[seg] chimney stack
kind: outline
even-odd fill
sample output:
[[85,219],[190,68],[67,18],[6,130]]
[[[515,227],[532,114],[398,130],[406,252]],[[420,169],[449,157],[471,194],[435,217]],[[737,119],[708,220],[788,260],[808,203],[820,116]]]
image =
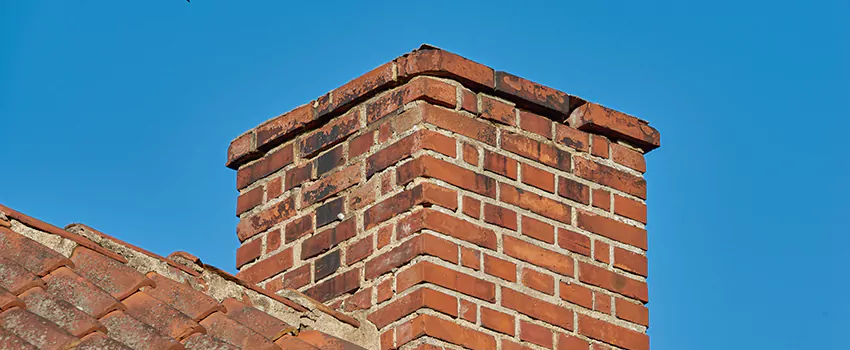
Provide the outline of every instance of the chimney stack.
[[237,171],[238,276],[272,291],[294,288],[379,330],[381,349],[422,349],[421,344],[478,349],[591,349],[648,349],[647,260],[645,153],[659,146],[659,134],[647,122],[427,45],[385,64],[307,104],[272,119],[239,136],[229,146],[227,166]]

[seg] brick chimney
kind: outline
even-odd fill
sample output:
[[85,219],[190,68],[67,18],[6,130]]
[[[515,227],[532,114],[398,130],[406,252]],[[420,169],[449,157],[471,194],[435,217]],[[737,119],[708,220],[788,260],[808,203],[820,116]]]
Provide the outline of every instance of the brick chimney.
[[429,46],[425,46],[383,65],[309,103],[270,120],[236,138],[229,147],[227,166],[237,170],[238,276],[273,291],[292,287],[379,330],[381,349],[431,349],[423,343],[449,348],[494,349],[611,349],[648,349],[647,269],[645,153],[659,146],[659,134],[647,122]]

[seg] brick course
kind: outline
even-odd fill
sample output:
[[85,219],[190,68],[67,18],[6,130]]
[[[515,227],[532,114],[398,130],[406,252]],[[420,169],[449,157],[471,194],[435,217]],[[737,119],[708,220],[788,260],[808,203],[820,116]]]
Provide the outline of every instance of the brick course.
[[506,73],[494,70],[445,51],[426,47],[380,67],[309,104],[274,119],[235,139],[228,152],[228,166],[238,170],[238,236],[243,243],[236,256],[240,276],[269,289],[292,288],[373,323],[381,335],[380,343],[385,349],[429,343],[472,348],[565,348],[612,346],[629,349],[648,349],[647,268],[645,152],[658,147],[658,133],[641,120]]

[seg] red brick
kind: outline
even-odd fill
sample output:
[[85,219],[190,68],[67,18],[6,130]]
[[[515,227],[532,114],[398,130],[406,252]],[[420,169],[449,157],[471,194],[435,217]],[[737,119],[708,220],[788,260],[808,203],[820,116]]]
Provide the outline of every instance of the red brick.
[[421,229],[428,229],[460,239],[492,250],[496,250],[496,236],[493,230],[481,227],[472,223],[447,214],[429,209],[424,209],[405,219],[404,221],[409,222],[409,231],[396,233],[400,238],[405,237]]
[[338,244],[351,238],[356,234],[356,221],[353,217],[331,228],[324,230],[303,241],[301,251],[301,259],[305,260],[323,253],[333,247],[337,246]]
[[506,132],[502,134],[501,148],[503,149],[529,159],[566,171],[570,171],[571,157],[569,153],[561,150],[551,145],[516,134]]
[[609,157],[609,147],[610,143],[608,139],[603,136],[597,135],[592,135],[592,141],[591,154],[598,157],[607,158]]
[[498,332],[504,333],[513,336],[515,333],[515,320],[514,316],[504,313],[485,307],[481,307],[480,311],[481,317],[481,325],[485,328]]
[[593,292],[586,287],[573,283],[568,283],[562,282],[559,284],[560,290],[560,298],[571,303],[581,306],[588,309],[593,309]]
[[518,343],[513,342],[508,339],[502,339],[501,342],[501,349],[504,350],[534,350],[530,347],[521,345]]
[[522,180],[523,183],[533,186],[548,192],[554,193],[555,183],[555,175],[546,171],[524,163],[521,164]]
[[257,283],[283,272],[289,269],[293,264],[293,253],[291,248],[282,251],[276,254],[266,258],[240,271],[236,276],[250,283]]
[[423,282],[430,283],[468,295],[489,302],[495,302],[495,286],[494,284],[466,274],[426,261],[421,261],[398,273],[396,278],[397,288],[399,292],[406,290],[413,286]]
[[477,306],[473,303],[464,299],[460,299],[460,308],[459,313],[461,318],[470,322],[477,323]]
[[553,121],[549,119],[527,111],[520,110],[520,127],[524,130],[531,132],[550,139],[552,138],[552,127]]
[[618,298],[615,298],[616,310],[617,318],[646,326],[649,326],[649,311],[645,306],[622,299]]
[[378,285],[377,292],[377,302],[380,303],[390,299],[394,294],[393,283],[394,279],[391,277],[383,281]]
[[503,237],[503,247],[504,253],[510,256],[547,269],[565,276],[572,276],[574,271],[574,265],[573,258],[548,250],[507,235]]
[[263,187],[259,186],[237,197],[237,202],[236,215],[238,216],[247,211],[250,210],[258,205],[262,204],[264,192],[263,191]]
[[647,286],[645,282],[638,281],[602,268],[582,262],[579,262],[579,277],[580,281],[586,283],[606,289],[644,302],[648,302],[648,295]]
[[270,180],[266,185],[267,197],[266,201],[270,201],[280,196],[283,192],[283,176],[276,176]]
[[418,177],[436,178],[445,181],[450,184],[491,198],[495,198],[496,182],[494,179],[476,173],[439,159],[429,156],[422,156],[400,166],[397,171],[399,184],[405,184]]
[[375,249],[380,249],[387,245],[391,242],[394,231],[394,225],[389,225],[387,226],[381,227],[378,231],[377,244],[377,248]]
[[590,204],[590,191],[589,187],[576,181],[560,176],[558,184],[558,194],[562,197],[584,204]]
[[311,158],[316,154],[340,142],[359,129],[360,125],[359,121],[360,109],[354,109],[343,115],[332,120],[317,130],[314,131],[301,137],[300,142],[299,155],[303,158]]
[[346,251],[346,264],[350,265],[362,260],[372,254],[373,248],[373,235],[370,235],[349,246]]
[[375,136],[374,131],[370,131],[358,136],[353,138],[349,143],[349,157],[353,159],[354,158],[369,151],[375,142]]
[[592,203],[594,207],[600,208],[606,211],[610,210],[611,198],[610,192],[606,190],[602,189],[592,189]]
[[337,249],[325,255],[320,257],[314,261],[314,281],[318,281],[324,279],[324,278],[333,274],[338,270],[341,264],[341,254],[339,249]]
[[594,310],[601,312],[605,314],[611,314],[611,296],[605,294],[600,292],[594,292]]
[[504,208],[487,203],[484,203],[484,218],[485,222],[493,224],[513,230],[517,230],[517,215],[514,211]]
[[227,166],[232,167],[236,166],[238,160],[256,152],[256,135],[253,130],[252,131],[239,136],[231,142],[228,148]]
[[395,169],[389,169],[380,176],[380,180],[381,194],[387,194],[393,192],[397,186],[394,181],[396,177]]
[[481,202],[474,198],[467,196],[463,196],[463,213],[469,216],[477,219],[480,218],[481,206]]
[[647,249],[647,235],[645,230],[605,217],[580,210],[578,213],[578,227],[594,233],[596,233],[611,239],[643,249]]
[[462,326],[452,321],[446,320],[427,314],[423,314],[397,327],[396,330],[398,336],[396,341],[399,346],[423,336],[428,336],[475,350],[486,350],[495,349],[496,342],[493,336],[471,329]]
[[356,211],[373,203],[377,198],[379,190],[378,185],[379,181],[374,178],[363,184],[353,189],[348,195],[348,207],[350,211]]
[[372,305],[371,299],[372,297],[372,288],[366,288],[362,289],[344,301],[343,305],[343,309],[347,312],[351,312],[359,310],[364,310],[369,309]]
[[647,276],[648,272],[647,260],[646,256],[615,247],[614,250],[614,267],[643,276]]
[[286,243],[291,243],[299,238],[309,234],[313,232],[314,219],[314,215],[312,212],[311,214],[298,218],[292,221],[286,225],[284,233]]
[[394,328],[381,334],[380,339],[380,350],[390,350],[396,348],[394,344],[395,338],[395,330]]
[[387,220],[400,214],[416,205],[430,206],[435,204],[453,210],[457,209],[457,195],[455,191],[441,186],[430,183],[422,183],[410,189],[399,193],[371,207],[363,213],[364,229],[368,230],[382,223]]
[[456,141],[452,138],[430,130],[420,130],[412,134],[375,153],[367,158],[366,163],[366,167],[367,177],[371,177],[372,175],[385,169],[409,157],[415,152],[421,149],[432,150],[453,158],[456,156]]
[[579,151],[588,152],[590,141],[590,134],[584,132],[560,123],[556,123],[555,140],[559,143]]
[[283,287],[297,289],[302,287],[310,283],[311,279],[311,268],[310,264],[305,264],[305,265],[290,271],[284,274],[283,281]]
[[479,162],[479,152],[477,148],[473,145],[468,143],[463,143],[463,157],[464,161],[473,166],[477,166]]
[[456,87],[441,81],[427,77],[417,77],[406,84],[394,90],[389,91],[380,95],[366,107],[366,114],[367,122],[372,123],[389,115],[395,113],[406,104],[418,100],[425,100],[432,103],[454,108],[456,104]]
[[457,298],[428,288],[421,288],[415,291],[397,299],[389,304],[369,314],[367,318],[371,322],[379,329],[384,328],[385,326],[421,309],[426,308],[454,317],[458,316],[458,303]]
[[438,237],[428,234],[422,234],[414,237],[389,251],[374,257],[365,263],[365,275],[366,279],[372,279],[401,266],[409,262],[418,256],[423,255],[430,255],[447,261],[456,264],[458,261],[458,245]]
[[553,332],[546,328],[520,319],[520,332],[519,336],[521,340],[548,348],[553,348]]
[[249,238],[259,233],[267,230],[273,226],[292,217],[296,212],[295,205],[293,197],[289,197],[249,217],[241,219],[237,226],[237,235],[240,241],[244,241]]
[[461,264],[466,267],[473,269],[477,271],[481,269],[481,264],[480,251],[469,248],[463,247],[461,245]]
[[527,216],[523,216],[522,221],[522,234],[527,236],[550,244],[554,243],[554,228],[553,226],[536,219]]
[[517,117],[513,106],[487,96],[482,95],[480,98],[480,114],[482,118],[492,120],[496,122],[512,126],[515,126]]
[[565,93],[505,72],[497,71],[495,77],[496,91],[502,94],[506,94],[515,96],[532,104],[552,110],[564,115],[568,115],[578,103],[577,99],[571,97]]
[[289,190],[299,186],[308,181],[315,179],[316,178],[312,175],[313,167],[313,162],[309,162],[290,169],[286,171],[284,184],[285,184],[284,190]]
[[517,161],[500,154],[495,153],[485,150],[484,161],[484,169],[507,177],[513,179],[517,179]]
[[462,100],[461,105],[461,109],[474,114],[478,114],[478,99],[476,94],[470,90],[461,87],[461,94]]
[[647,221],[647,212],[646,205],[632,199],[614,194],[614,212],[618,215],[633,219],[645,224]]
[[350,270],[342,274],[339,274],[312,287],[304,291],[306,295],[321,302],[325,302],[338,296],[355,290],[360,287],[360,268]]
[[282,233],[280,229],[274,229],[276,230],[269,231],[266,235],[266,248],[265,253],[276,251],[280,246],[282,242]]
[[485,254],[484,257],[484,265],[483,263],[485,273],[512,282],[516,282],[516,264],[490,255]]
[[491,68],[452,53],[441,50],[420,49],[408,55],[397,60],[398,64],[398,77],[410,77],[425,73],[444,75],[439,73],[447,73],[463,81],[479,85],[490,88],[494,88],[494,72]]
[[303,206],[307,206],[323,200],[352,186],[361,181],[362,177],[360,169],[360,164],[354,164],[303,187],[302,192],[302,200]]
[[505,203],[513,205],[530,210],[535,213],[546,217],[555,220],[569,224],[571,223],[571,208],[568,206],[556,201],[540,195],[520,189],[508,184],[502,183],[501,188],[500,200]]
[[386,86],[393,82],[393,65],[391,62],[378,67],[334,90],[329,94],[332,100],[325,104],[320,103],[317,112],[321,116],[343,108],[365,98],[372,95],[375,91],[379,91]]
[[646,163],[643,154],[620,144],[612,143],[611,146],[611,157],[615,162],[640,172],[642,173],[646,172]]
[[583,178],[627,193],[642,199],[646,199],[646,183],[644,179],[627,173],[595,162],[584,158],[577,157],[575,164],[575,174]]
[[574,330],[573,317],[574,313],[570,310],[559,306],[513,290],[508,288],[502,288],[502,299],[501,304],[505,307],[517,311],[530,317],[569,330]]
[[243,243],[236,251],[236,267],[237,269],[249,262],[259,258],[262,252],[262,239],[255,239],[249,242]]
[[556,348],[558,350],[589,350],[589,344],[588,342],[577,337],[572,336],[564,334],[558,334],[558,344]]
[[304,105],[298,107],[289,112],[270,120],[257,127],[256,132],[256,142],[258,148],[270,147],[278,142],[277,139],[283,139],[285,135],[302,128],[307,124],[315,120],[315,115],[312,101]]
[[259,160],[249,165],[241,167],[237,172],[237,188],[241,189],[256,181],[265,177],[279,170],[292,163],[294,159],[293,148],[292,143],[265,155]]
[[428,104],[421,106],[422,120],[427,123],[459,134],[485,143],[491,146],[496,146],[496,128],[492,125],[486,122],[469,117],[453,110],[435,107]]
[[607,264],[611,262],[610,257],[610,245],[606,243],[599,240],[595,240],[594,245],[594,259],[598,261],[603,262]]
[[531,269],[526,268],[522,270],[522,284],[526,286],[536,290],[550,295],[554,295],[554,278],[550,275],[543,273],[541,273]]
[[647,335],[640,332],[633,331],[616,325],[581,314],[579,314],[579,321],[578,321],[580,333],[590,338],[605,342],[621,348],[640,350],[649,350],[649,339]]
[[660,136],[657,130],[651,127],[645,122],[632,116],[613,110],[607,108],[594,103],[586,103],[572,112],[569,118],[569,124],[581,130],[592,130],[598,133],[603,133],[608,136],[617,138],[621,138],[634,144],[640,148],[646,151],[656,148],[660,145]]
[[590,238],[586,236],[568,229],[559,228],[558,233],[558,243],[560,247],[569,250],[569,251],[590,257],[591,255],[591,242]]

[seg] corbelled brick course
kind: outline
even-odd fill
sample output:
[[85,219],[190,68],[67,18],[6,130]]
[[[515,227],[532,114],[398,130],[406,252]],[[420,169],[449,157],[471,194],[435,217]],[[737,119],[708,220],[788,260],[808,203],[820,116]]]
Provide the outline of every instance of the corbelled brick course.
[[659,133],[642,120],[468,60],[443,50],[427,46],[394,60],[305,105],[265,123],[232,141],[226,165],[238,171],[238,236],[242,245],[237,253],[238,276],[272,290],[293,288],[378,328],[381,348],[426,349],[433,347],[484,349],[531,349],[648,348],[647,259],[645,153],[659,146]]

